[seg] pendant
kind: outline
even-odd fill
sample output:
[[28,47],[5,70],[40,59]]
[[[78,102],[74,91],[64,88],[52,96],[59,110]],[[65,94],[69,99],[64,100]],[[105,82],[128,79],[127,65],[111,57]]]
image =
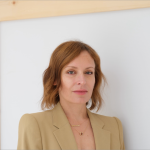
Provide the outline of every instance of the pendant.
[[80,131],[80,136],[83,135],[82,131],[81,133]]

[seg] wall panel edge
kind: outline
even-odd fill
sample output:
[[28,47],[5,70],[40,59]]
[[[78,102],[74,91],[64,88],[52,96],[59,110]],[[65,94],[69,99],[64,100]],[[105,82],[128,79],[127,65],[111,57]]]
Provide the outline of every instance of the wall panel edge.
[[48,17],[57,16],[72,15],[79,14],[92,13],[110,11],[122,10],[131,9],[145,8],[150,7],[150,1],[138,1],[140,0],[132,1],[107,1],[103,0],[97,1],[21,1],[12,1],[7,0],[9,1],[0,1],[0,21],[18,20],[23,19],[28,19],[37,18]]

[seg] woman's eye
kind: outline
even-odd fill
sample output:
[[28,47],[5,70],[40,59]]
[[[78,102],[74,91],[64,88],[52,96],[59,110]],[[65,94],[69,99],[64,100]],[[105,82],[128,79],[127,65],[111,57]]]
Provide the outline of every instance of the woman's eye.
[[93,74],[93,72],[88,72],[91,74]]
[[[68,74],[70,72],[75,72],[73,71],[68,71]],[[71,74],[72,74],[73,73],[71,73]]]
[[[93,72],[88,71],[89,76],[90,75],[94,73]],[[75,72],[73,71],[68,71],[67,73],[71,74],[73,73],[68,73],[71,72]],[[86,71],[86,73],[87,73],[87,72]],[[89,73],[90,73],[90,74],[89,75]]]

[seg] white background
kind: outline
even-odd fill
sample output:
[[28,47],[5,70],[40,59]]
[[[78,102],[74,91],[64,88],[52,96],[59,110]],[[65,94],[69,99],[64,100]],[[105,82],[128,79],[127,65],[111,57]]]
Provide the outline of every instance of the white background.
[[126,149],[150,149],[150,67],[150,8],[145,8],[141,9],[138,9],[115,11],[95,13],[75,15],[43,18],[8,21],[0,22],[0,51],[1,55],[0,61],[1,77],[0,81],[1,87],[1,149],[17,149],[18,131],[18,124],[20,119],[23,114],[41,111],[40,106],[40,102],[43,92],[42,75],[45,69],[48,67],[51,54],[54,49],[60,44],[68,40],[80,40],[88,44],[94,48],[100,56],[102,71],[106,77],[108,82],[103,95],[105,103],[104,102],[102,109],[97,113],[105,115],[118,117],[123,124],[125,145]]

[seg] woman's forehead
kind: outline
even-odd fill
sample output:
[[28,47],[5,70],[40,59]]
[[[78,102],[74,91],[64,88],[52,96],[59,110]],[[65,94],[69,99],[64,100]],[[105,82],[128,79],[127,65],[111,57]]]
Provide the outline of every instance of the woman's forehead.
[[95,63],[94,60],[90,55],[89,53],[88,55],[88,51],[87,53],[83,53],[78,56],[71,61],[65,66],[67,67],[68,66],[72,66],[77,67],[83,65],[89,67],[95,67]]

